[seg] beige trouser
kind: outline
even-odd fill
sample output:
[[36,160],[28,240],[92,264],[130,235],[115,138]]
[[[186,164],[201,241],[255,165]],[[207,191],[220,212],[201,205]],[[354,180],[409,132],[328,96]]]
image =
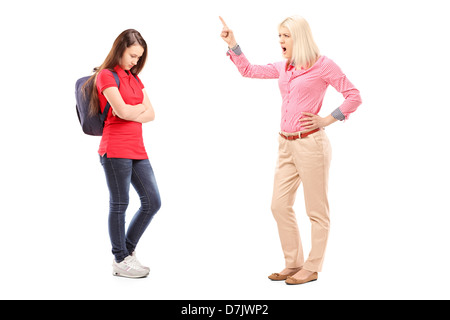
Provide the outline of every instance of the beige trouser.
[[[331,146],[323,129],[302,139],[289,140],[279,137],[279,155],[275,173],[272,203],[272,212],[278,226],[279,234],[287,268],[293,268],[302,267],[307,270],[317,272],[321,271],[329,232],[329,207],[327,198],[329,169],[331,157]],[[311,249],[308,259],[304,262],[303,250],[296,218],[293,208],[296,196],[296,192],[301,182],[303,186],[306,210],[311,222]],[[281,132],[286,136],[294,134]]]

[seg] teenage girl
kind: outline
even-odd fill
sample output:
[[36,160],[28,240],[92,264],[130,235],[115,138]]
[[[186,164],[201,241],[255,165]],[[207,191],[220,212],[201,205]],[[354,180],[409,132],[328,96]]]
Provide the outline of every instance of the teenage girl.
[[[147,45],[141,34],[132,28],[121,33],[114,42],[111,50],[102,65],[98,68],[87,84],[93,81],[90,109],[93,114],[103,111],[108,101],[111,107],[106,119],[100,146],[98,151],[105,174],[110,194],[108,224],[113,256],[113,275],[134,278],[148,276],[150,268],[144,266],[137,260],[135,248],[152,219],[161,206],[160,197],[154,174],[145,149],[142,134],[142,123],[146,123],[154,120],[155,116],[152,105],[141,81],[138,76],[145,64],[147,56]],[[141,205],[126,230],[125,225],[125,214],[129,201],[129,191],[131,183],[140,197]],[[113,72],[117,73],[120,80],[119,89],[116,83]]]

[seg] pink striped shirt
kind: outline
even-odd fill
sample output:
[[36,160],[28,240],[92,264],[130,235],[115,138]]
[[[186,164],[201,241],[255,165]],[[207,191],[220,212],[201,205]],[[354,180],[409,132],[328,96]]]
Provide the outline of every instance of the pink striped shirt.
[[335,63],[330,59],[325,56],[321,56],[312,67],[306,70],[296,70],[294,66],[289,66],[286,70],[286,61],[265,65],[251,65],[238,46],[234,51],[230,49],[227,53],[240,72],[245,77],[263,79],[278,79],[279,86],[282,98],[281,117],[281,131],[288,132],[298,132],[304,130],[299,121],[299,119],[303,117],[302,112],[307,112],[315,114],[319,113],[322,106],[323,99],[328,85],[332,85],[335,89],[343,95],[345,99],[341,106],[332,112],[332,116],[339,120],[348,119],[349,115],[356,110],[362,102],[359,92]]

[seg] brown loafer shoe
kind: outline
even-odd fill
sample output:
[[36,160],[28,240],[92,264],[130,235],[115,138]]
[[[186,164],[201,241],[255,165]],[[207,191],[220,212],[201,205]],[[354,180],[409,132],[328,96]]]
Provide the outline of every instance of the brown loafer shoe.
[[305,279],[296,279],[290,276],[287,277],[285,282],[287,283],[285,284],[292,285],[303,284],[309,282],[316,281],[318,278],[318,273],[316,272],[312,274],[312,275]]
[[286,280],[288,277],[293,275],[297,273],[297,272],[302,269],[300,268],[288,274],[285,274],[273,273],[269,276],[267,277],[271,280],[276,281]]

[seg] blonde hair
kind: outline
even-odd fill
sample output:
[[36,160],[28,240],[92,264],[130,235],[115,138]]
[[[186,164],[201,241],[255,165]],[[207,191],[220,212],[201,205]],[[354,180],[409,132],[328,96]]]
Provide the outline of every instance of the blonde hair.
[[288,63],[298,67],[302,67],[306,69],[310,68],[316,61],[319,58],[320,54],[318,47],[314,41],[310,27],[307,21],[303,17],[297,16],[292,16],[287,18],[282,22],[280,24],[278,28],[284,27],[288,29],[290,33],[293,40],[293,48],[291,60]]

